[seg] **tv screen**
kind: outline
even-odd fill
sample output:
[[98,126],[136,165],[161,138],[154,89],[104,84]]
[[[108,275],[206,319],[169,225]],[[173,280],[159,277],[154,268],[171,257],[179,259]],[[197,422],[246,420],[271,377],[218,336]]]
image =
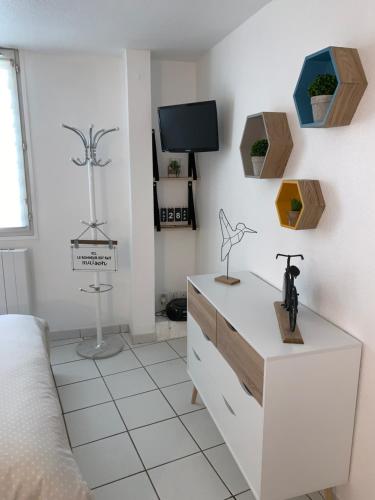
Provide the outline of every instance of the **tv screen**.
[[205,101],[178,105],[158,107],[158,112],[162,151],[179,152],[193,152],[216,151],[219,149],[217,116],[216,101]]

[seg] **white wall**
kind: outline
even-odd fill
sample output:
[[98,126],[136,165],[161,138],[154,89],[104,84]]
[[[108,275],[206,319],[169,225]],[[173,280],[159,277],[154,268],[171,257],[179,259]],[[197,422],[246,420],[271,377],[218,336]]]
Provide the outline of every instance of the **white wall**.
[[[159,106],[194,102],[196,98],[196,64],[191,62],[185,62],[153,60],[151,66],[153,128],[155,128],[160,176],[167,176],[167,165],[171,158],[176,158],[181,161],[182,169],[182,175],[187,175],[187,154],[161,153],[157,110]],[[196,258],[196,231],[182,230],[165,230],[155,234],[155,282],[156,308],[160,310],[160,293],[184,291],[186,287],[186,276],[195,272]],[[161,181],[158,185],[158,191],[159,207],[187,207],[187,182]],[[199,210],[197,206],[197,216],[199,219]]]
[[129,209],[130,215],[130,228],[131,234],[129,247],[131,280],[130,293],[131,300],[130,323],[130,330],[133,336],[133,340],[148,341],[150,333],[153,337],[155,330],[155,306],[154,302],[155,278],[153,197],[151,121],[151,83],[150,50],[126,50],[124,54],[126,91],[126,105],[124,112],[126,119],[126,156],[130,169]]
[[[340,498],[347,500],[368,500],[375,497],[374,465],[375,461],[375,348],[374,322],[372,312],[375,293],[375,212],[374,207],[375,185],[374,169],[375,105],[375,38],[374,33],[375,5],[372,0],[340,0],[305,2],[298,0],[274,0],[210,51],[200,61],[198,71],[198,98],[217,98],[220,124],[221,152],[200,155],[201,182],[198,196],[201,229],[198,238],[198,271],[203,272],[223,272],[224,266],[219,259],[220,237],[217,211],[223,206],[232,222],[242,221],[259,231],[259,235],[248,235],[241,245],[232,250],[232,269],[250,269],[280,287],[283,273],[283,263],[275,260],[275,253],[303,253],[305,257],[297,283],[301,300],[363,341],[364,350],[352,468],[350,483],[339,489]],[[284,178],[315,178],[320,180],[326,203],[326,209],[317,229],[297,232],[279,227],[274,202],[280,181],[244,179],[239,151],[239,145],[246,116],[261,111],[286,111],[294,142],[294,147]],[[300,129],[292,96],[303,60],[306,55],[329,45],[358,47],[369,84],[351,126],[332,129]]]
[[[123,96],[122,61],[120,57],[24,52],[22,70],[26,77],[27,95],[31,137],[31,150],[36,199],[34,213],[37,219],[38,236],[32,240],[0,241],[1,247],[29,247],[32,253],[34,313],[49,321],[51,330],[63,330],[95,326],[94,298],[79,291],[79,287],[91,283],[90,273],[75,273],[71,272],[70,239],[77,236],[82,229],[80,220],[89,218],[87,174],[85,168],[75,167],[70,160],[71,156],[82,156],[83,152],[78,138],[61,127],[62,122],[86,129],[92,123],[99,127],[107,128],[123,124]],[[98,217],[109,222],[106,229],[111,237],[119,241],[119,272],[104,278],[115,286],[114,291],[103,296],[104,324],[118,324],[127,322],[129,310],[129,291],[128,287],[129,265],[127,248],[129,231],[128,212],[128,169],[124,157],[123,129],[104,138],[98,156],[104,158],[111,157],[114,163],[103,169],[96,169],[98,204]]]

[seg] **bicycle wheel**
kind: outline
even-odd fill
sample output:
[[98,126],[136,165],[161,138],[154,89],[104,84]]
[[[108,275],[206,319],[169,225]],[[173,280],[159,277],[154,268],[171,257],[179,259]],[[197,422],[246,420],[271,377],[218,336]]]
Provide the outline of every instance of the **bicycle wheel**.
[[289,313],[289,317],[290,329],[293,333],[295,330],[298,311],[298,296],[297,291],[295,286],[293,286],[290,296]]

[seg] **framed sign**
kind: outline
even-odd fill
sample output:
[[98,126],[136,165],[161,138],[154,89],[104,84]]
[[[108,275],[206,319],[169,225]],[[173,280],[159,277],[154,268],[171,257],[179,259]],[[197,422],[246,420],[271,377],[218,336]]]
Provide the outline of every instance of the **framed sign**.
[[73,245],[71,247],[72,267],[73,271],[105,271],[109,272],[117,271],[117,249],[116,245],[109,246],[97,245]]

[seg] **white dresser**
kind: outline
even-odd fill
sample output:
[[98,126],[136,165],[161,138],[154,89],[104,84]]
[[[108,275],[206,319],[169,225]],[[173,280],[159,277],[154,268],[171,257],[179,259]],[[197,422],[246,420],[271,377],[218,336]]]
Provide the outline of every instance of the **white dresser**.
[[305,343],[301,345],[282,343],[273,303],[281,298],[278,290],[249,272],[240,272],[232,274],[242,280],[240,284],[229,286],[214,281],[215,275],[192,276],[188,280],[188,371],[197,389],[255,495],[258,500],[285,500],[307,493],[332,487],[348,482],[362,343],[305,307],[299,306],[298,324]]

